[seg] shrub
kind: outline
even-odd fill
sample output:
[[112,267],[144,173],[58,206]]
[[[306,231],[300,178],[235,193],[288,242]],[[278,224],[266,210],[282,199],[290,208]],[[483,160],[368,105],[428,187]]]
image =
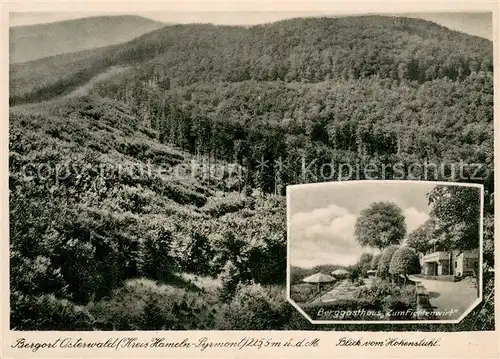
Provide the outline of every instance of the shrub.
[[165,206],[165,200],[150,189],[144,188],[140,185],[134,186],[128,186],[124,185],[121,189],[114,200],[116,201],[119,207],[125,211],[129,211],[135,213],[159,213]]
[[355,282],[359,280],[361,275],[361,271],[359,267],[357,266],[353,266],[355,267],[350,268],[348,278],[349,276],[349,280],[354,283]]
[[415,285],[406,285],[401,291],[401,299],[410,306],[415,308],[417,304],[416,287]]
[[117,290],[108,298],[88,305],[89,310],[96,319],[96,329],[107,330],[185,330],[213,328],[216,309],[215,305],[218,298],[205,294],[202,298],[199,293],[168,285],[160,285],[150,280],[139,279],[126,282],[124,286]]
[[77,305],[70,301],[65,299],[60,299],[51,294],[46,294],[38,296],[24,295],[17,291],[11,292],[11,328],[17,330],[91,330],[93,326],[93,318],[85,308]]
[[402,247],[395,251],[391,259],[389,268],[389,272],[393,275],[404,275],[405,277],[410,274],[418,274],[421,272],[421,268],[418,255],[413,248],[407,247]]
[[225,265],[219,277],[221,282],[220,297],[223,300],[227,300],[230,298],[232,298],[237,288],[240,281],[240,273],[238,269],[231,260],[228,260]]
[[316,285],[307,283],[302,283],[300,284],[291,285],[290,290],[290,298],[297,303],[306,303],[312,301],[318,294],[318,290]]
[[167,281],[177,266],[177,264],[171,253],[174,241],[173,238],[172,229],[162,225],[158,225],[156,227],[148,229],[141,241],[139,242],[138,259],[137,258],[139,272],[144,276],[151,279],[163,281]]
[[381,252],[380,254],[374,255],[371,262],[371,269],[373,270],[377,270],[379,265],[379,263],[381,256]]
[[207,202],[203,208],[205,212],[215,217],[219,217],[228,213],[237,212],[245,207],[247,203],[245,199],[235,194],[222,197],[210,197]]
[[205,196],[185,186],[179,184],[167,182],[162,182],[161,184],[159,183],[154,190],[171,199],[180,204],[192,204],[199,207],[203,206],[207,201]]
[[396,297],[396,298],[389,296],[384,299],[383,304],[383,309],[387,316],[387,320],[400,320],[411,319],[413,315],[413,308],[406,302],[400,298]]
[[355,290],[354,295],[355,298],[366,299],[372,302],[379,308],[381,307],[383,301],[387,296],[396,297],[400,295],[400,291],[397,286],[384,280],[379,279],[373,282],[371,286],[362,286]]
[[179,261],[183,271],[202,275],[207,275],[211,274],[212,268],[209,258],[214,258],[214,251],[210,244],[208,237],[204,235],[201,231],[191,230],[182,240],[182,246],[177,245],[181,251],[179,258]]
[[386,248],[385,248],[380,257],[379,262],[377,275],[382,278],[388,278],[390,273],[389,270],[391,260],[394,253],[398,250],[398,246],[390,246]]
[[365,284],[364,280],[360,278],[359,278],[353,282],[353,285],[356,287],[364,286]]
[[389,318],[390,320],[405,319],[410,318],[416,308],[416,291],[415,286],[409,285],[402,290],[397,286],[384,280],[379,279],[374,281],[370,287],[364,286],[357,289],[354,293],[354,297],[357,299],[362,299],[372,303],[374,307],[386,313],[392,310],[394,313]]
[[362,253],[356,265],[359,269],[361,277],[365,278],[369,277],[367,272],[371,269],[371,264],[373,259],[373,255],[370,253]]
[[281,329],[288,323],[290,314],[293,309],[286,301],[284,294],[281,288],[277,287],[268,287],[257,284],[239,285],[231,301],[218,312],[217,321],[217,329],[243,330],[250,328],[253,330],[276,330]]

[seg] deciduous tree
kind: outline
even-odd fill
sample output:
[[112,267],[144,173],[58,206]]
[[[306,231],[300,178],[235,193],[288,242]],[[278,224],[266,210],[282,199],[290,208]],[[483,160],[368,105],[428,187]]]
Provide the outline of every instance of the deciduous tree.
[[405,218],[401,210],[396,204],[388,202],[374,202],[367,208],[361,211],[360,215],[356,220],[354,233],[357,240],[362,246],[367,246],[377,248],[381,250],[391,245],[399,245],[406,234],[406,227]]

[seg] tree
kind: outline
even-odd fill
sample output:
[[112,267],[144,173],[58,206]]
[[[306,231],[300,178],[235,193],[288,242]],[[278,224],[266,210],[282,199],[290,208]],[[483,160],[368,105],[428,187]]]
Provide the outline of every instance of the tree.
[[495,243],[494,234],[494,216],[491,214],[489,214],[484,216],[484,225],[483,232],[484,230],[483,243],[483,258],[484,262],[493,267],[494,267],[494,241]]
[[355,265],[349,268],[349,274],[348,276],[350,281],[354,283],[355,282],[360,278],[361,274],[361,273],[360,269],[358,265]]
[[389,277],[389,269],[393,254],[397,251],[399,247],[397,246],[388,246],[382,253],[379,262],[377,274],[380,277],[385,279]]
[[393,276],[402,275],[405,277],[405,284],[409,274],[418,274],[421,272],[421,268],[418,255],[414,249],[409,247],[402,247],[397,250],[393,254],[390,262],[389,271]]
[[406,227],[405,218],[401,210],[396,204],[388,202],[374,202],[367,208],[361,211],[360,215],[356,221],[354,234],[358,242],[363,246],[368,246],[377,248],[381,250],[391,245],[399,245],[406,234]]
[[213,258],[213,252],[208,239],[203,233],[194,230],[184,239],[186,246],[182,254],[182,260],[183,268],[186,272],[199,274],[202,275],[210,274],[210,262],[207,258]]
[[439,244],[450,249],[467,250],[478,248],[479,244],[480,206],[480,190],[476,187],[454,186],[445,186],[441,185],[434,188],[428,195],[429,202],[432,206],[430,216],[436,220],[436,228],[435,237],[439,239]]
[[423,224],[418,228],[409,234],[406,242],[407,246],[414,248],[418,252],[425,254],[432,246],[431,239],[432,241],[435,223],[433,219],[429,219]]
[[228,260],[225,265],[223,269],[221,274],[219,276],[220,281],[221,279],[220,298],[223,300],[228,300],[233,297],[237,289],[238,285],[240,281],[240,273],[238,269],[232,261]]
[[360,273],[362,277],[366,277],[367,275],[367,271],[371,269],[371,264],[373,259],[373,255],[370,253],[362,253],[358,262],[357,265],[360,271]]
[[148,278],[166,282],[177,265],[171,254],[173,239],[172,232],[170,228],[158,226],[157,228],[152,228],[145,234],[145,238],[140,243],[139,248],[139,269],[142,275]]

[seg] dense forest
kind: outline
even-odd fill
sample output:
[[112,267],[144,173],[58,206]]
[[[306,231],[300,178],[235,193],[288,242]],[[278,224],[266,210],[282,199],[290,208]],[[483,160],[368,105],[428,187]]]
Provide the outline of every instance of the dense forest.
[[[444,171],[410,173],[420,179],[475,182],[485,184],[485,301],[459,325],[417,325],[419,330],[481,330],[493,328],[493,195],[493,101],[492,42],[459,33],[422,20],[374,16],[331,19],[297,19],[247,28],[205,25],[174,25],[149,33],[124,44],[10,66],[10,169],[11,327],[17,329],[302,329],[361,330],[361,325],[312,327],[286,300],[286,240],[285,189],[288,184],[355,178],[349,173],[324,172],[326,163],[386,166],[371,179],[407,179],[413,164],[432,163],[446,166]],[[104,78],[83,96],[71,93],[99,74],[116,65],[125,70]],[[462,173],[454,172],[452,163],[478,164],[481,168],[462,166]],[[411,330],[413,326],[394,326],[393,330]],[[366,325],[363,330],[378,330],[378,325]]]
[[160,63],[168,69],[169,76],[175,86],[203,83],[236,82],[252,80],[314,83],[330,79],[339,80],[368,78],[376,75],[382,78],[422,82],[446,78],[460,80],[477,71],[491,72],[493,68],[492,42],[482,38],[465,35],[426,21],[406,18],[375,16],[295,19],[247,28],[241,27],[198,24],[169,26],[139,37],[127,43],[89,51],[66,54],[22,64],[13,64],[10,68],[10,99],[12,104],[42,100],[64,93],[84,83],[110,66],[151,63]]

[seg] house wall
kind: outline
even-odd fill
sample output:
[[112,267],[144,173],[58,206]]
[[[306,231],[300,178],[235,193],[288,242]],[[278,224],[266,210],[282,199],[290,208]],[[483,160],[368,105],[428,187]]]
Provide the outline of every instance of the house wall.
[[443,261],[439,261],[438,266],[438,274],[436,275],[448,275],[449,273],[449,266],[450,262],[449,260],[445,260]]
[[462,257],[461,255],[457,257],[455,261],[455,275],[460,276],[461,276],[464,270],[464,266],[463,255]]
[[436,275],[453,275],[460,276],[474,269],[476,271],[478,270],[479,260],[479,254],[478,250],[467,251],[460,253],[454,250],[455,251],[448,252],[448,259],[444,260],[442,259],[437,262],[429,262],[425,263],[423,260],[423,256],[420,258],[422,267],[422,273],[425,275],[435,276]]
[[479,263],[479,255],[478,251],[468,251],[464,252],[457,256],[454,262],[455,266],[455,275],[462,275],[466,272],[473,270],[477,271]]

